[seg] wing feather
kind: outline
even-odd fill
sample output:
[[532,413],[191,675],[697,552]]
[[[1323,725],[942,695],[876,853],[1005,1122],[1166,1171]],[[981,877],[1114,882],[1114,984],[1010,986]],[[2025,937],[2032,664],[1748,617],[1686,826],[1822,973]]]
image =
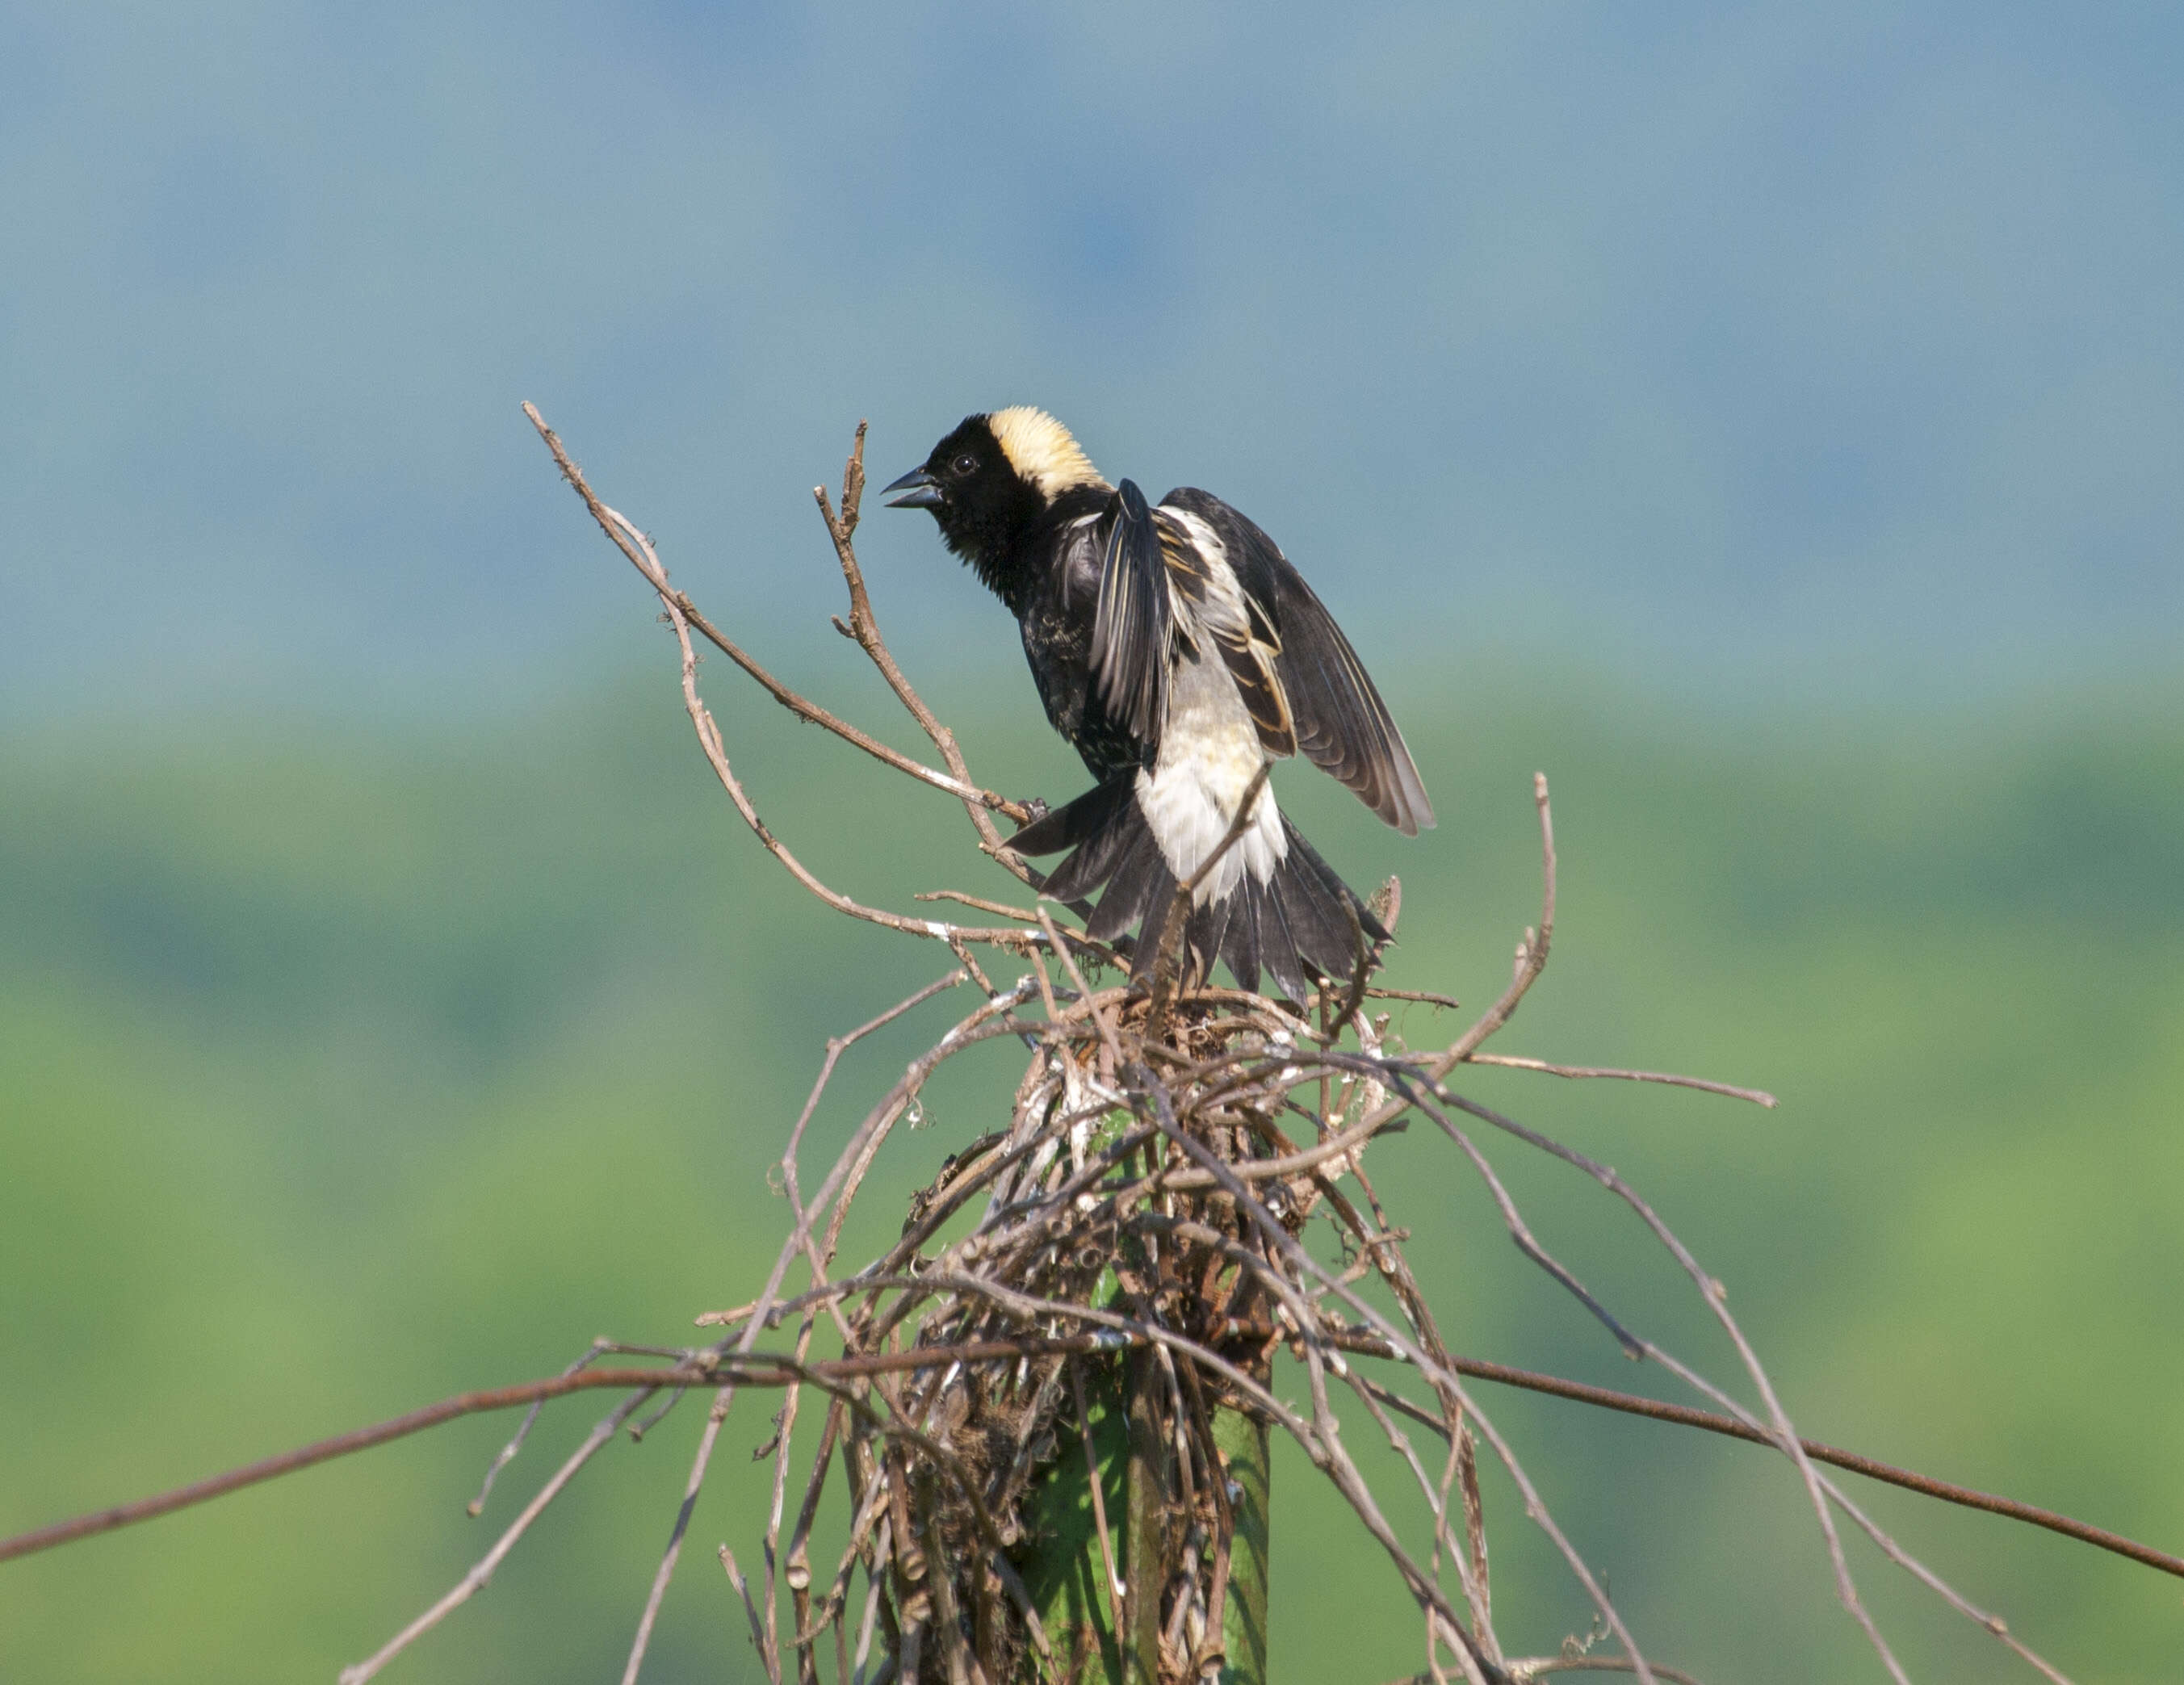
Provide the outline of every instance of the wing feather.
[[1117,488],[1117,507],[1106,538],[1089,653],[1094,677],[1109,711],[1140,743],[1156,743],[1166,721],[1170,646],[1173,628],[1167,566],[1157,528],[1140,489],[1127,478]]
[[1282,646],[1266,611],[1243,589],[1219,538],[1205,523],[1183,516],[1164,505],[1156,514],[1171,586],[1180,604],[1178,634],[1190,638],[1194,628],[1211,639],[1234,683],[1264,748],[1281,758],[1295,754],[1297,746],[1287,696],[1276,664]]
[[[1201,490],[1186,487],[1169,493],[1162,504],[1204,521],[1222,544],[1253,614],[1254,625],[1265,622],[1273,633],[1272,673],[1294,733],[1295,747],[1359,796],[1379,817],[1407,835],[1433,826],[1435,819],[1413,760],[1376,688],[1338,624],[1268,535],[1231,505]],[[1251,708],[1269,750],[1279,753],[1257,708]],[[1251,689],[1239,678],[1249,703]]]

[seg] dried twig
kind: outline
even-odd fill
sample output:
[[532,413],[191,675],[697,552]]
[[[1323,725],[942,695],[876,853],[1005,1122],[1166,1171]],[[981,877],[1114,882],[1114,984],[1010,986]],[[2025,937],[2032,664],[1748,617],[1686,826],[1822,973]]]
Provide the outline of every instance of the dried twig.
[[1542,903],[1537,929],[1528,929],[1517,948],[1515,969],[1511,985],[1479,1019],[1446,1051],[1429,1063],[1434,1075],[1438,1078],[1464,1060],[1506,1024],[1546,967],[1552,940],[1557,899],[1557,861],[1547,781],[1544,773],[1535,773],[1534,797],[1541,839],[1542,868]]
[[[814,495],[834,546],[850,597],[850,620],[844,630],[863,649],[901,703],[937,747],[954,777],[961,785],[972,786],[968,768],[953,734],[923,702],[891,654],[879,632],[854,547],[853,536],[859,520],[865,477],[862,458],[866,425],[860,421],[845,469],[840,514],[837,516],[823,486],[814,487]],[[965,805],[983,851],[1035,889],[1041,879],[1000,837],[990,817],[989,808],[1004,812],[1021,826],[1030,817],[1029,811],[1012,804],[1003,806],[965,795]]]
[[[599,499],[554,434],[532,407],[526,410],[551,451],[562,472],[601,527],[644,576],[657,594],[680,646],[684,703],[706,757],[737,810],[758,840],[805,888],[835,911],[905,934],[933,940],[993,944],[1021,948],[1030,939],[1021,930],[952,926],[939,921],[919,919],[866,906],[822,883],[765,824],[731,765],[717,723],[699,695],[696,654],[691,641],[692,622],[649,539],[632,522]],[[994,830],[980,792],[969,789],[958,792],[985,834]],[[997,848],[995,857],[1016,860],[1013,851]],[[951,767],[961,761],[950,739]],[[876,632],[867,652],[878,646]],[[968,787],[967,777],[956,782]]]
[[677,1561],[682,1544],[705,1479],[721,1429],[733,1401],[735,1388],[730,1385],[719,1389],[710,1409],[666,1550],[652,1582],[625,1669],[622,1685],[635,1685],[661,1603]]
[[1526,1057],[1474,1052],[1467,1056],[1466,1063],[1531,1070],[1568,1079],[1610,1079],[1680,1086],[1746,1100],[1770,1109],[1778,1103],[1774,1096],[1763,1091],[1683,1075],[1624,1068],[1562,1065]]
[[[372,1448],[465,1416],[543,1403],[581,1391],[648,1387],[682,1390],[707,1384],[716,1370],[618,1370],[574,1373],[459,1394],[418,1409],[130,1504],[98,1510],[0,1540],[0,1561],[32,1554],[180,1511],[321,1463]],[[2035,1526],[2184,1580],[2184,1558],[2053,1510],[1904,1468],[1817,1440],[1804,1439],[1802,1447],[1814,1459],[1950,1504]],[[1774,1444],[1770,1434],[1734,1418],[1484,1359],[1451,1356],[1449,1365],[1464,1375],[1767,1446]],[[944,1368],[952,1364],[1012,1363],[1028,1357],[1112,1350],[1117,1343],[1142,1344],[1142,1337],[1125,1329],[1064,1336],[961,1343],[812,1363],[811,1369],[830,1380]],[[795,1378],[760,1351],[734,1372],[738,1386],[787,1387]],[[1330,1330],[1321,1336],[1334,1349],[1401,1360],[1401,1353],[1370,1336]],[[1223,1338],[1290,1340],[1286,1331],[1274,1325],[1229,1321],[1218,1330]],[[1383,1400],[1436,1431],[1445,1426],[1440,1418],[1390,1394]],[[858,1289],[854,1278],[839,1285],[845,1294]]]
[[339,1685],[364,1685],[405,1649],[482,1589],[501,1563],[537,1519],[596,1453],[610,1440],[622,1423],[653,1395],[649,1389],[634,1392],[596,1425],[589,1436],[534,1496],[488,1553],[445,1595],[393,1637],[368,1660],[342,1671]]
[[[944,774],[901,754],[795,692],[727,637],[680,590],[664,589],[688,623],[799,718],[822,727],[895,770],[985,809],[1003,813],[1021,826],[1031,817],[1031,810],[974,785],[967,774]],[[641,555],[619,526],[611,522],[551,428],[532,404],[525,403],[522,410],[552,452],[563,473],[616,544],[656,589],[662,589],[655,559]]]

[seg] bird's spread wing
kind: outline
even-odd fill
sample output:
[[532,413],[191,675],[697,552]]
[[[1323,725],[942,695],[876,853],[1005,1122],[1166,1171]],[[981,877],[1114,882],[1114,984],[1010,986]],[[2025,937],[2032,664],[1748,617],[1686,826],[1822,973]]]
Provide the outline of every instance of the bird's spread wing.
[[1144,496],[1134,483],[1124,479],[1117,488],[1117,510],[1106,542],[1089,654],[1093,674],[1110,713],[1142,743],[1156,743],[1166,719],[1173,617],[1162,538]]
[[1203,520],[1164,504],[1156,512],[1170,586],[1178,600],[1178,633],[1188,637],[1194,630],[1207,635],[1219,653],[1267,752],[1284,757],[1296,753],[1297,742],[1288,698],[1278,668],[1282,644],[1268,609],[1244,590],[1220,538]]
[[[1346,638],[1301,577],[1263,530],[1225,502],[1195,488],[1171,491],[1161,505],[1202,522],[1220,546],[1245,600],[1256,643],[1270,643],[1273,688],[1282,702],[1290,734],[1275,733],[1241,672],[1237,679],[1269,751],[1290,753],[1292,745],[1343,784],[1386,823],[1408,835],[1435,824],[1434,814],[1413,761],[1383,700]],[[1232,673],[1245,664],[1231,657]]]

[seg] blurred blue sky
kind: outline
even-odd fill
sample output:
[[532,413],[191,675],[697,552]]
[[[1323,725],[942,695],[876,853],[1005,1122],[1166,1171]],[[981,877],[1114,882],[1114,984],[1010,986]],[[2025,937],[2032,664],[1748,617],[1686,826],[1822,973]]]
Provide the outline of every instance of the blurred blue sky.
[[[1033,400],[1063,416],[1111,474],[1218,490],[1268,525],[1384,662],[1561,650],[1664,683],[1736,694],[1952,696],[2174,667],[2184,613],[2184,129],[2173,86],[2184,31],[2174,8],[1993,5],[1175,7],[927,4],[792,9],[658,1],[620,6],[0,6],[0,717],[281,706],[370,717],[521,705],[609,666],[642,603],[563,492],[515,406],[534,399],[694,591],[771,647],[809,638],[836,594],[807,497],[869,415],[874,471],[899,472],[966,410]],[[866,548],[883,611],[921,640],[972,629],[1013,661],[998,611],[939,551],[926,520],[874,515]]]

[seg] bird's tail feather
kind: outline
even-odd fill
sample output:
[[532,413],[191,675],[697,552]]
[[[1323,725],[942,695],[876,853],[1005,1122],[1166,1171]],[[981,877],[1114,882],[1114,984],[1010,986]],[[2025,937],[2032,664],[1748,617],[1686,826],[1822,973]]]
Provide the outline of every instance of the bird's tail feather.
[[[1284,816],[1286,854],[1264,884],[1245,872],[1227,897],[1192,909],[1185,928],[1186,971],[1194,980],[1205,978],[1217,957],[1246,991],[1256,992],[1262,970],[1291,999],[1302,999],[1316,976],[1348,976],[1357,966],[1359,935],[1374,950],[1390,939],[1388,931]],[[1105,889],[1086,930],[1095,940],[1111,940],[1143,923],[1133,962],[1134,974],[1150,976],[1159,940],[1178,885],[1135,800],[1134,772],[1111,779],[1021,831],[1011,841],[1022,852],[1035,855],[1072,850],[1045,884],[1044,894],[1072,901]]]

